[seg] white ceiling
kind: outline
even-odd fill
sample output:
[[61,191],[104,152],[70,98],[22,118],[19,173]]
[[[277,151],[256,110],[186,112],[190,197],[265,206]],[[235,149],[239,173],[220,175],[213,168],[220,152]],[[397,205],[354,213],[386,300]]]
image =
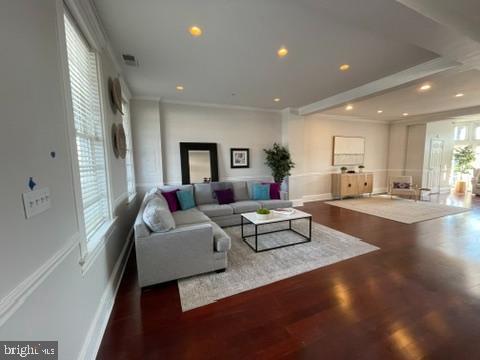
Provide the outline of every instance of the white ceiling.
[[[278,109],[303,106],[419,64],[437,57],[434,53],[401,40],[384,37],[381,31],[370,31],[345,20],[326,8],[312,6],[311,0],[166,0],[162,1],[144,0],[94,0],[101,20],[118,54],[127,53],[135,55],[141,64],[139,68],[123,67],[127,81],[136,96],[161,97],[166,100],[200,102]],[[194,39],[187,32],[187,28],[194,23],[204,28],[204,36]],[[284,44],[291,52],[285,59],[277,59],[275,51]],[[343,63],[349,63],[352,69],[346,73],[338,72],[338,66]],[[184,93],[177,93],[175,87],[178,83],[185,86]],[[282,98],[279,104],[272,102],[277,97]]]
[[[405,86],[365,99],[351,102],[354,108],[350,111],[345,111],[345,105],[333,108],[323,112],[325,114],[339,116],[346,116],[356,118],[378,120],[393,120],[405,118],[401,115],[405,112],[409,114],[409,117],[457,109],[472,107],[480,105],[480,70],[470,70],[465,72],[448,71],[423,79],[413,82]],[[418,90],[423,83],[428,83],[432,86],[430,90],[422,92]],[[464,97],[454,97],[458,93],[464,93]],[[380,114],[376,113],[379,109],[384,111]]]
[[[127,53],[135,55],[141,64],[138,68],[122,67],[133,94],[138,97],[150,97],[173,101],[212,103],[273,109],[300,108],[328,98],[328,103],[343,106],[327,110],[328,114],[375,118],[392,120],[405,111],[412,115],[441,111],[480,104],[479,71],[461,71],[480,67],[480,27],[476,26],[480,12],[480,0],[448,0],[238,0],[93,0],[106,31],[118,54]],[[397,75],[397,81],[390,81],[397,73],[413,67],[417,68],[440,56],[459,65],[466,64],[462,68],[427,77],[436,85],[429,93],[419,96],[415,90],[416,82],[398,81],[404,72]],[[346,114],[343,108],[344,94],[388,78],[383,89],[369,86],[383,92],[378,96],[371,96],[372,92],[353,92],[360,100],[354,100],[356,113]],[[187,28],[195,24],[204,28],[204,36],[195,39],[188,34]],[[276,58],[276,51],[283,44],[289,49],[289,55],[283,59]],[[345,73],[338,71],[338,65],[349,62],[351,70]],[[450,96],[461,88],[467,95],[460,99]],[[185,91],[179,94],[175,89],[177,84],[184,85]],[[381,107],[385,112],[380,116],[375,111]],[[275,97],[282,98],[279,103],[272,102]]]

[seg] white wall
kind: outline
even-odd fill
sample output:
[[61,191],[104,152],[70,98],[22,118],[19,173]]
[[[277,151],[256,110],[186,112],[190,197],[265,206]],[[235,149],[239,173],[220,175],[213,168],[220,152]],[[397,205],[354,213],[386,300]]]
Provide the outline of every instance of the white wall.
[[[118,261],[137,208],[136,204],[126,205],[127,190],[124,160],[110,159],[109,166],[112,177],[112,187],[118,220],[110,237],[87,273],[82,275],[79,259],[78,232],[72,182],[71,163],[66,133],[66,112],[57,25],[56,0],[18,0],[0,2],[0,42],[4,50],[0,70],[0,107],[2,111],[0,138],[0,163],[1,167],[0,188],[0,226],[1,232],[0,271],[1,275],[0,290],[0,340],[59,340],[60,359],[76,359],[81,350],[90,327],[100,325],[101,316],[95,318],[97,312],[111,301],[114,282],[119,278],[122,262]],[[27,181],[32,175],[40,188],[49,186],[53,208],[26,221],[20,194],[27,191]],[[103,52],[101,59],[103,73],[102,84],[106,84],[107,77],[118,74],[107,55]],[[121,121],[119,115],[114,116],[108,105],[106,109],[107,129],[112,123]],[[102,336],[96,328],[95,342]],[[49,156],[51,151],[57,152],[54,159]]]
[[420,187],[422,184],[424,164],[425,141],[426,129],[426,124],[418,124],[416,125],[411,125],[407,127],[407,142],[406,146],[405,169],[404,175],[412,176],[413,184]]
[[144,190],[155,185],[162,185],[164,181],[163,174],[162,148],[160,122],[160,105],[158,101],[150,100],[141,100],[133,99],[131,102],[131,121],[134,152],[135,171],[136,181],[139,188]]
[[305,201],[311,200],[326,199],[331,197],[331,173],[339,171],[339,167],[332,166],[333,137],[337,135],[365,137],[365,171],[374,173],[374,191],[385,191],[388,155],[389,124],[361,121],[344,121],[320,114],[315,114],[304,117],[288,113],[289,120],[285,120],[285,112],[283,128],[289,132],[285,140],[292,151],[293,161],[297,164],[289,180],[291,199]]
[[[165,183],[174,184],[181,183],[181,170],[179,142],[213,142],[217,144],[219,171],[219,179],[224,180],[245,179],[271,176],[270,169],[264,164],[265,158],[263,149],[272,146],[274,142],[281,142],[281,130],[282,126],[280,114],[276,112],[259,111],[217,107],[162,103],[160,116],[161,122],[164,169],[164,177]],[[250,168],[242,169],[230,169],[230,148],[250,148]]]

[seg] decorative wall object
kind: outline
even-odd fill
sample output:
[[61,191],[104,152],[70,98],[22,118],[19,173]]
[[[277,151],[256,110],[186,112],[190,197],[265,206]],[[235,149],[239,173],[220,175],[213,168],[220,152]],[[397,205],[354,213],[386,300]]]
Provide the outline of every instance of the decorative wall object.
[[182,175],[182,184],[188,184],[196,182],[209,182],[211,181],[215,182],[219,181],[218,168],[217,143],[199,143],[181,142],[180,145],[181,169]]
[[232,148],[230,149],[231,161],[231,168],[249,168],[250,164],[249,163],[249,149],[247,148]]
[[116,124],[112,124],[111,130],[112,144],[113,152],[116,158],[120,157],[119,156],[118,146],[117,143],[117,128]]
[[117,125],[117,132],[116,137],[117,147],[120,158],[125,159],[126,155],[126,137],[125,132],[123,126],[121,123]]
[[108,86],[110,102],[112,109],[113,113],[116,114],[118,110],[123,116],[122,101],[122,95],[121,84],[119,79],[118,77],[113,79],[111,78],[108,79]]
[[334,136],[333,143],[333,159],[332,161],[334,166],[347,165],[363,165],[365,156],[365,138],[361,137]]

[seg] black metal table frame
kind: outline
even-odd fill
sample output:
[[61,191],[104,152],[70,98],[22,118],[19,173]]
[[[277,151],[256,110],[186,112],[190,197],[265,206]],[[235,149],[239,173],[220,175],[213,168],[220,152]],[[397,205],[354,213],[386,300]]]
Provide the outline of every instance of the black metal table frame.
[[[269,223],[256,224],[246,219],[248,221],[247,226],[249,223],[255,226],[255,233],[251,235],[244,235],[244,218],[245,217],[241,216],[241,238],[250,248],[256,252],[262,252],[292,246],[306,243],[311,242],[312,234],[312,215],[294,219],[280,219],[277,221],[267,222]],[[291,231],[305,238],[307,240],[302,241],[268,248],[259,250],[258,247],[258,236],[283,231]],[[309,231],[308,236],[299,232],[292,228],[292,221],[299,220],[303,220],[308,218],[309,222]],[[287,220],[289,223],[289,228],[277,230],[270,231],[259,233],[258,231],[258,227],[264,225],[268,225],[276,223],[286,222]],[[246,239],[254,236],[255,240],[255,248]]]

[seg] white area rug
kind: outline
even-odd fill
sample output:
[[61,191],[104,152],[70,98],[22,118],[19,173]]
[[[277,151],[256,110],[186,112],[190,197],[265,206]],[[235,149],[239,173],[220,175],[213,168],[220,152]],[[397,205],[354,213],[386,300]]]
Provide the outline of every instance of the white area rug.
[[333,201],[327,202],[327,204],[376,216],[403,223],[410,224],[423,221],[460,213],[470,210],[467,208],[450,206],[422,201],[418,201],[396,198],[391,199],[389,195],[378,196],[352,199]]
[[[241,240],[240,227],[232,227],[224,229],[232,237],[232,248],[229,255],[227,272],[221,273],[210,273],[179,280],[178,284],[181,300],[182,310],[186,311],[215,302],[217,300],[325,266],[379,249],[359,239],[316,223],[312,223],[312,242],[263,252],[256,253]],[[284,244],[304,240],[304,238],[289,231],[277,232],[259,237],[259,243],[261,247]],[[306,234],[308,221],[304,220],[294,221],[292,227],[296,230]],[[273,224],[260,227],[259,232],[269,231],[273,229],[286,226],[283,224]],[[249,234],[253,233],[253,227],[249,226],[248,230],[244,233]]]

